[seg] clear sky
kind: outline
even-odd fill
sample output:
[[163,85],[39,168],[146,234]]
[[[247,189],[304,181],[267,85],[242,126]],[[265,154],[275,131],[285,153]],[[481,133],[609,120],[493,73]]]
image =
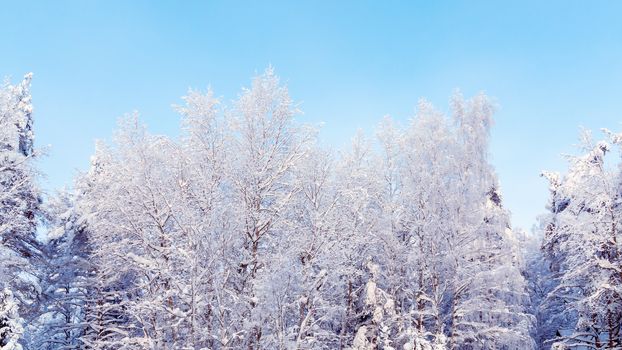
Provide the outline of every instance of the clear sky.
[[153,132],[174,135],[178,133],[178,118],[171,108],[189,88],[205,89],[211,85],[217,95],[232,101],[251,78],[271,64],[289,87],[293,98],[302,102],[303,122],[326,123],[320,137],[335,148],[345,146],[358,127],[371,131],[386,113],[403,122],[412,116],[418,98],[428,97],[440,110],[447,110],[450,94],[458,87],[467,96],[483,91],[495,98],[499,106],[492,138],[492,161],[498,172],[507,207],[512,211],[514,224],[528,229],[543,210],[547,197],[547,184],[539,176],[541,169],[565,170],[565,162],[560,154],[574,152],[579,126],[597,130],[603,126],[620,132],[622,126],[622,1],[291,1],[287,2],[257,1],[9,1],[0,1],[0,76],[10,76],[16,83],[25,72],[34,72],[33,90],[37,146],[51,145],[49,156],[39,162],[47,178],[42,181],[48,191],[70,183],[77,169],[86,169],[95,138],[109,138],[119,116],[137,109]]

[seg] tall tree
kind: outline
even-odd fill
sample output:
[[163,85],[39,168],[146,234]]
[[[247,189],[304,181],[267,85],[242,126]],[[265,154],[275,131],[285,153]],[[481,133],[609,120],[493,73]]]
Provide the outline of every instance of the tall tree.
[[455,259],[455,278],[451,288],[450,348],[469,347],[475,349],[498,348],[531,348],[535,346],[530,334],[534,319],[526,312],[529,302],[525,281],[520,272],[517,254],[513,250],[516,240],[509,224],[509,215],[503,208],[498,184],[492,168],[488,161],[488,143],[494,108],[486,96],[480,95],[466,102],[458,94],[453,100],[454,118],[457,124],[458,140],[462,147],[458,157],[461,161],[456,173],[459,186],[457,194],[458,201],[455,213],[458,226],[455,230],[453,243],[450,248]]
[[[570,157],[570,169],[564,177],[549,173],[545,173],[551,184],[551,202],[549,206],[551,213],[542,219],[545,232],[542,248],[544,256],[549,265],[552,282],[548,285],[547,294],[541,305],[542,329],[542,340],[547,347],[551,344],[556,348],[584,346],[595,348],[615,349],[622,345],[620,326],[622,319],[622,308],[620,284],[622,267],[619,255],[619,176],[606,169],[605,158],[611,147],[607,141],[593,142],[589,132],[583,132],[582,137],[583,155]],[[608,132],[612,143],[619,143],[619,136]]]
[[65,190],[59,192],[54,196],[48,197],[44,206],[45,218],[45,223],[47,227],[46,244],[43,250],[47,262],[42,272],[42,292],[39,311],[39,317],[30,324],[27,331],[29,348],[42,349],[81,349],[85,345],[79,340],[86,335],[89,330],[86,323],[89,311],[88,306],[91,290],[90,286],[94,281],[92,272],[94,267],[89,260],[92,253],[85,228],[84,219],[76,206],[77,198],[80,194],[79,186],[73,193]]
[[[33,147],[32,115],[33,109],[31,101],[30,88],[32,74],[27,74],[19,85],[10,85],[7,81],[0,88],[0,262],[0,288],[8,290],[11,295],[5,298],[12,302],[9,315],[15,314],[17,309],[13,301],[20,304],[20,314],[26,321],[36,317],[37,303],[40,292],[39,270],[42,264],[40,244],[36,238],[36,229],[40,206],[40,192],[36,183],[37,173],[33,165],[33,160],[37,154]],[[12,328],[7,328],[2,336],[6,339],[16,339],[10,333]]]
[[244,244],[239,265],[239,279],[238,292],[246,304],[245,319],[246,319],[244,345],[249,348],[258,348],[265,340],[269,344],[273,342],[272,337],[280,338],[274,325],[270,326],[266,308],[266,296],[261,293],[271,293],[270,276],[265,275],[271,268],[272,259],[277,259],[273,246],[280,236],[286,234],[289,226],[286,212],[291,205],[295,195],[300,189],[293,180],[295,166],[305,159],[316,133],[306,127],[294,124],[294,117],[300,112],[290,97],[287,88],[281,85],[271,67],[264,74],[254,79],[250,89],[245,89],[231,112],[233,135],[230,145],[233,159],[233,172],[230,177],[237,201],[240,205],[238,209],[240,234],[244,237]]

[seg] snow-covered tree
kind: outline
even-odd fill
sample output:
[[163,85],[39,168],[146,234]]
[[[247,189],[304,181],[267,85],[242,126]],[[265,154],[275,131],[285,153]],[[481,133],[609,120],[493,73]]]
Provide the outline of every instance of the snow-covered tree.
[[191,223],[183,219],[188,212],[183,201],[184,172],[178,147],[166,138],[149,135],[135,117],[129,117],[121,122],[121,127],[116,137],[117,147],[113,149],[102,147],[96,156],[92,174],[88,179],[90,188],[86,191],[82,204],[87,216],[89,240],[94,252],[92,257],[97,268],[96,303],[90,307],[95,309],[91,327],[98,333],[93,343],[97,348],[133,348],[138,347],[173,348],[185,346],[185,330],[179,327],[188,321],[187,312],[188,274],[186,270],[195,258],[188,248],[193,246],[193,234],[189,232]]
[[451,247],[455,260],[456,277],[451,289],[451,328],[449,342],[450,347],[479,349],[496,348],[517,349],[534,348],[534,344],[530,334],[534,319],[526,312],[530,302],[525,281],[521,273],[517,253],[514,248],[518,242],[509,226],[509,215],[503,208],[496,177],[488,161],[488,141],[492,119],[493,107],[486,96],[480,95],[466,102],[458,95],[453,100],[454,117],[458,128],[458,141],[462,146],[457,176],[459,186],[457,195],[459,199],[455,214],[458,226],[454,235],[455,242]]
[[408,317],[405,329],[411,339],[413,334],[419,335],[405,343],[412,348],[425,348],[425,343],[434,343],[441,347],[445,342],[445,331],[449,330],[445,324],[445,312],[449,287],[454,273],[454,265],[451,259],[452,230],[455,224],[452,210],[456,196],[455,191],[456,153],[459,149],[456,140],[455,133],[451,130],[445,117],[424,100],[418,103],[417,114],[406,132],[403,143],[404,165],[402,172],[403,186],[403,213],[400,221],[401,227],[400,238],[410,255],[402,268],[407,271],[406,276],[412,276],[410,280],[401,287],[408,294],[396,299]]
[[509,213],[504,209],[497,180],[487,155],[493,108],[484,95],[465,101],[457,96],[453,101],[455,123],[424,101],[419,102],[417,114],[405,129],[386,117],[373,140],[358,132],[350,149],[337,154],[322,149],[315,143],[316,130],[295,121],[300,111],[271,69],[266,70],[227,108],[211,92],[190,91],[180,107],[182,133],[178,139],[150,134],[135,114],[122,119],[112,144],[98,143],[90,170],[78,178],[73,195],[55,197],[50,204],[50,243],[45,251],[50,257],[44,296],[46,306],[40,319],[49,321],[41,329],[40,348],[145,349],[416,349],[532,349],[532,318],[527,313],[529,305],[519,236],[510,229]]
[[89,260],[92,253],[85,230],[85,225],[82,217],[75,206],[77,194],[64,190],[47,199],[44,208],[47,229],[46,242],[43,252],[47,262],[42,270],[42,292],[38,317],[30,323],[26,331],[29,347],[40,349],[82,349],[84,345],[79,339],[85,336],[89,330],[86,323],[88,311],[87,307],[91,289],[93,267]]
[[237,290],[246,309],[243,313],[244,346],[251,348],[268,347],[282,347],[284,324],[277,313],[282,312],[269,300],[275,296],[276,288],[268,271],[273,271],[272,261],[276,262],[283,257],[277,248],[284,235],[288,235],[291,224],[287,219],[287,212],[293,203],[294,195],[301,190],[293,180],[295,167],[307,156],[316,134],[310,129],[295,123],[293,118],[300,112],[289,95],[287,88],[281,84],[270,67],[264,74],[254,79],[251,88],[245,89],[230,112],[229,118],[233,134],[229,144],[233,162],[230,180],[234,191],[237,212],[239,233],[244,240],[239,262]]
[[[542,247],[544,256],[548,263],[552,281],[547,286],[547,294],[540,307],[542,341],[547,347],[560,348],[586,347],[614,349],[622,345],[621,327],[622,317],[621,263],[619,253],[620,218],[619,203],[619,175],[608,170],[605,164],[605,156],[611,150],[608,141],[593,142],[589,132],[583,132],[582,137],[582,147],[584,154],[569,158],[571,166],[564,178],[552,173],[545,173],[551,187],[550,215],[543,217],[544,239]],[[619,135],[608,132],[612,143],[619,143]]]
[[[40,292],[39,270],[43,263],[40,244],[36,238],[37,219],[40,211],[40,192],[36,183],[37,173],[33,165],[36,153],[33,147],[32,114],[33,110],[30,92],[31,74],[27,74],[21,84],[11,85],[6,81],[0,88],[0,289],[9,291],[11,295],[7,300],[17,299],[20,303],[19,311],[22,317],[29,320],[37,316],[37,303]],[[10,313],[17,313],[17,308],[12,307]],[[15,340],[10,340],[12,345]]]
[[22,348],[19,342],[24,330],[23,329],[23,320],[19,315],[18,301],[14,298],[13,294],[10,290],[5,288],[4,290],[0,292],[0,349],[5,350],[21,350]]

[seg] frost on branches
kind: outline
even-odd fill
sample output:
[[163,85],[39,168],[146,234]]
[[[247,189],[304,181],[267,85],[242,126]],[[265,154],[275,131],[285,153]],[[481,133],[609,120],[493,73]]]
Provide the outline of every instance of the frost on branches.
[[[18,341],[23,334],[20,317],[35,318],[38,313],[38,303],[41,291],[40,280],[41,267],[44,263],[40,243],[36,238],[36,225],[40,210],[40,195],[36,183],[36,172],[31,164],[37,153],[33,148],[34,137],[32,130],[33,125],[30,86],[32,74],[28,74],[20,84],[15,85],[5,82],[0,88],[0,290],[3,290],[0,305],[0,344],[3,349],[20,349]],[[19,311],[17,307],[18,300],[20,305]]]
[[122,118],[112,146],[99,142],[90,170],[77,180],[69,235],[75,240],[78,221],[92,275],[74,274],[88,283],[75,283],[61,290],[82,306],[71,312],[72,334],[82,346],[97,349],[340,349],[359,348],[414,349],[533,347],[530,333],[533,321],[526,311],[529,301],[507,212],[503,209],[496,179],[486,157],[492,107],[483,95],[467,101],[456,95],[454,124],[423,101],[409,128],[400,128],[387,118],[379,129],[377,141],[358,133],[349,151],[337,156],[317,145],[315,128],[295,122],[300,111],[270,68],[227,108],[211,93],[189,92],[179,110],[183,133],[178,141],[149,133],[135,114]]
[[21,350],[22,348],[18,342],[23,333],[23,326],[22,328],[23,319],[19,316],[18,309],[18,304],[10,290],[6,289],[0,292],[0,350]]
[[[385,116],[372,138],[359,130],[348,149],[336,153],[319,145],[316,128],[297,122],[302,111],[270,67],[227,106],[211,92],[190,91],[174,109],[180,114],[181,135],[177,138],[151,134],[136,113],[122,118],[111,142],[98,142],[88,171],[77,176],[73,188],[48,196],[43,204],[35,181],[30,74],[18,85],[5,84],[0,91],[0,259],[0,349],[211,349],[350,349],[355,350],[536,349],[619,349],[622,318],[619,238],[622,172],[605,167],[604,158],[622,142],[622,136],[606,131],[606,141],[594,142],[584,135],[584,155],[572,158],[568,175],[546,173],[551,189],[550,213],[542,218],[542,241],[512,228],[498,180],[487,153],[495,106],[482,94],[467,100],[457,92],[451,99],[451,114],[445,116],[424,99],[418,102],[415,115],[403,125]],[[37,223],[45,227],[46,237],[36,237]]]
[[606,137],[604,141],[594,142],[588,131],[582,134],[581,145],[582,155],[569,157],[570,169],[566,175],[546,172],[542,174],[549,180],[551,196],[548,208],[551,212],[542,218],[544,237],[542,248],[543,259],[547,264],[544,273],[551,281],[544,285],[546,293],[541,301],[539,327],[540,338],[546,346],[555,349],[578,348],[593,348],[616,349],[622,347],[622,264],[620,240],[622,180],[620,167],[614,170],[605,165],[606,156],[614,146],[620,146],[620,135],[604,130]]

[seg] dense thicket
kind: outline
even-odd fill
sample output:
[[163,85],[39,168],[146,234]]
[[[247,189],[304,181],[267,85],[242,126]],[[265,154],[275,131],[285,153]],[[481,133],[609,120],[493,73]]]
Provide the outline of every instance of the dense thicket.
[[[270,68],[228,105],[224,105],[211,93],[189,92],[179,110],[182,133],[177,139],[150,134],[135,114],[121,119],[112,144],[98,143],[88,171],[78,176],[73,189],[49,197],[42,206],[30,158],[34,157],[28,76],[20,86],[5,85],[0,92],[2,184],[4,189],[0,211],[0,270],[0,349],[271,349],[478,349],[593,348],[614,349],[621,348],[620,264],[618,238],[620,175],[605,169],[603,159],[610,146],[604,142],[589,146],[588,155],[574,158],[567,176],[546,173],[551,182],[550,214],[542,218],[543,242],[512,228],[494,171],[488,160],[488,145],[494,107],[484,94],[466,100],[458,93],[451,98],[451,116],[443,115],[422,99],[415,115],[404,127],[385,117],[370,140],[359,131],[348,150],[337,154],[318,145],[315,128],[295,121],[301,111]],[[46,224],[47,237],[36,237],[37,218]],[[622,137],[608,132],[610,143],[618,144]]]
[[[381,124],[375,144],[358,134],[350,151],[338,156],[320,148],[315,141],[315,130],[293,120],[300,111],[270,69],[252,83],[231,106],[223,107],[212,93],[190,92],[180,110],[183,132],[179,140],[149,134],[135,115],[123,118],[112,145],[99,144],[89,172],[78,179],[72,213],[61,215],[61,222],[72,222],[69,235],[59,235],[64,250],[71,250],[79,236],[92,268],[82,269],[77,280],[60,283],[69,306],[61,307],[63,325],[56,325],[64,345],[99,349],[354,348],[416,349],[437,348],[533,348],[530,332],[534,321],[526,311],[529,301],[516,244],[493,172],[486,158],[493,108],[484,95],[465,102],[458,94],[452,99],[454,118],[447,119],[422,100],[410,127],[398,128],[388,119]],[[62,263],[65,271],[79,267]]]

